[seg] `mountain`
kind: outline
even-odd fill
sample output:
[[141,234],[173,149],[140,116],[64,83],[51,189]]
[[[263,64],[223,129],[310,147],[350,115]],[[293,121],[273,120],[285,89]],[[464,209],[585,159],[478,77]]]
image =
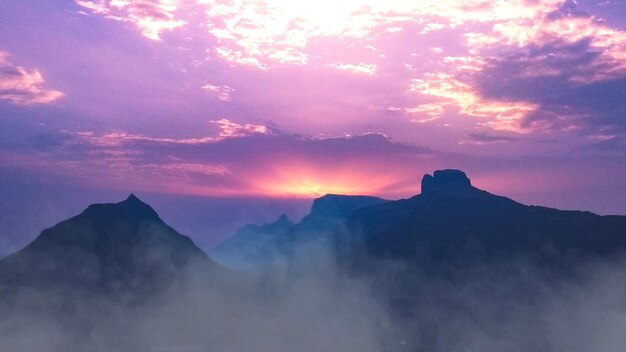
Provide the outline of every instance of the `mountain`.
[[277,237],[285,235],[294,225],[284,213],[275,222],[263,225],[248,224],[237,230],[234,235],[210,251],[210,257],[222,265],[230,268],[247,271],[252,271],[270,266],[278,256],[276,244]]
[[[457,170],[439,170],[422,178],[422,192],[414,197],[358,209],[346,219],[347,232],[359,233],[361,240],[343,261],[349,273],[370,282],[374,293],[389,309],[391,319],[397,327],[395,341],[402,341],[406,351],[466,351],[475,350],[550,351],[563,350],[545,343],[551,329],[550,320],[585,306],[600,291],[601,301],[623,274],[624,255],[626,251],[626,216],[602,216],[582,211],[566,211],[537,206],[530,206],[475,188],[464,172]],[[485,347],[482,339],[476,346],[471,342],[481,330],[487,334],[506,335],[505,344]],[[610,284],[597,284],[595,294],[582,294],[579,287],[592,286],[603,277],[611,277]],[[582,298],[572,305],[561,306],[557,315],[549,302],[564,303],[570,294]],[[471,338],[453,347],[460,331],[468,331]],[[531,327],[523,336],[539,336],[538,340],[514,338],[518,331]],[[573,319],[585,319],[582,314]]]
[[23,249],[5,258],[0,261],[0,294],[8,295],[19,290],[29,289],[39,291],[69,291],[112,298],[141,299],[167,288],[191,272],[190,268],[196,268],[203,272],[219,273],[224,270],[212,261],[187,237],[180,234],[161,220],[158,215],[150,206],[132,194],[125,200],[115,204],[93,204],[80,214],[43,231],[35,240]]
[[[626,216],[599,216],[588,212],[559,210],[522,204],[474,187],[466,174],[458,170],[439,170],[423,177],[421,195],[391,202],[375,197],[328,195],[315,200],[308,216],[295,225],[285,215],[264,226],[248,225],[220,247],[223,252],[249,260],[246,264],[272,270],[271,262],[284,259],[288,270],[252,275],[236,275],[213,262],[193,242],[164,223],[154,210],[133,195],[120,203],[91,205],[82,213],[43,231],[31,244],[0,262],[0,351],[180,351],[233,350],[292,351],[302,347],[350,351],[561,351],[573,346],[570,336],[587,336],[598,317],[615,315],[623,305],[621,295],[624,261],[611,256],[626,249]],[[581,345],[583,351],[616,338],[603,332],[616,324],[610,318],[590,343]]]
[[354,212],[360,209],[387,203],[385,199],[369,196],[359,196],[328,194],[314,200],[310,213],[302,219],[302,221],[293,227],[284,235],[278,238],[278,245],[291,262],[297,254],[306,257],[303,251],[307,251],[310,244],[317,251],[319,246],[328,247],[336,256],[343,256],[350,252],[355,242],[360,241],[360,234],[355,231],[349,231],[346,226],[346,219]]
[[315,200],[308,215],[295,225],[283,218],[264,226],[249,225],[239,230],[237,234],[215,249],[212,255],[227,267],[266,270],[276,263],[291,263],[304,249],[321,245],[327,247],[339,258],[368,267],[378,259],[410,262],[421,268],[461,265],[465,263],[521,256],[538,258],[549,265],[564,265],[564,259],[574,260],[596,256],[606,256],[626,249],[626,216],[602,216],[582,211],[566,211],[537,206],[528,206],[474,187],[465,173],[459,170],[436,170],[432,175],[424,175],[421,183],[422,193],[407,199],[388,201],[380,198],[364,196],[326,195]]
[[440,170],[422,178],[422,193],[411,198],[372,206],[357,210],[349,216],[347,223],[351,231],[361,233],[365,240],[361,243],[360,251],[376,258],[433,263],[472,259],[488,259],[520,254],[538,255],[542,253],[558,255],[602,256],[626,249],[626,216],[600,216],[589,212],[577,211],[565,211],[537,206],[527,206],[505,197],[494,195],[473,186],[466,174],[458,170]]
[[294,256],[294,251],[303,248],[306,244],[324,241],[329,242],[334,246],[347,247],[350,237],[344,231],[344,220],[357,209],[387,202],[388,201],[377,197],[328,194],[314,200],[309,214],[303,218],[299,224],[293,224],[284,214],[276,222],[262,226],[254,225],[247,225],[238,230],[235,234],[210,252],[211,257],[221,264],[231,268],[253,271],[258,270],[265,271],[271,269],[274,265],[290,263]]
[[359,196],[328,194],[314,200],[309,214],[303,218],[301,222],[290,231],[291,234],[300,234],[305,233],[316,234],[326,232],[333,229],[353,212],[358,209],[388,202],[387,200],[376,197],[368,196]]

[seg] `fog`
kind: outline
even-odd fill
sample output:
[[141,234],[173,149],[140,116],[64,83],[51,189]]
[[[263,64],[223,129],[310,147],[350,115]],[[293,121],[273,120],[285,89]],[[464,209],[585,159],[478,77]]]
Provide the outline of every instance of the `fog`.
[[247,274],[228,279],[207,276],[200,267],[190,266],[185,274],[188,279],[159,294],[139,302],[126,302],[78,293],[23,290],[0,320],[0,351],[270,351],[274,352],[309,351],[482,351],[626,351],[626,262],[624,258],[588,259],[569,270],[567,275],[556,275],[530,258],[517,257],[498,262],[460,266],[434,274],[401,262],[379,261],[372,262],[367,272],[352,270],[336,261],[332,251],[322,243],[310,243],[297,250],[291,265],[281,260],[275,270],[262,274]]

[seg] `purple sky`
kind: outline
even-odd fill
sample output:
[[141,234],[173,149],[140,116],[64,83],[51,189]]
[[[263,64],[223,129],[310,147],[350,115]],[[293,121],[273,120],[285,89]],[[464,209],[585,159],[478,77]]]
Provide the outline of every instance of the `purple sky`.
[[0,207],[0,255],[23,245],[41,230],[95,202],[117,201],[131,191],[151,201],[167,220],[208,248],[246,221],[268,221],[284,212],[297,218],[305,213],[312,197],[326,193],[371,194],[393,199],[419,194],[419,178],[437,168],[462,168],[480,188],[527,203],[608,214],[626,214],[626,5],[625,1],[489,0],[348,0],[344,1],[242,0],[10,0],[0,2],[0,190],[6,199]]

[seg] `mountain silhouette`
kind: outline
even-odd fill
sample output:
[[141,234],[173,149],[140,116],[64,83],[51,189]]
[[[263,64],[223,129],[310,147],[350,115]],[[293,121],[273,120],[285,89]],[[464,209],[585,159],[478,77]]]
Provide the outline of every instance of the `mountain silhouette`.
[[216,256],[227,265],[237,262],[249,268],[264,267],[269,263],[280,261],[292,262],[296,250],[306,248],[309,244],[323,242],[332,249],[336,255],[367,264],[373,259],[384,259],[412,262],[423,267],[457,264],[469,261],[489,260],[517,255],[538,257],[551,265],[567,257],[575,259],[609,255],[626,249],[626,216],[600,216],[586,211],[566,211],[538,206],[528,206],[474,187],[465,173],[459,169],[436,170],[432,175],[424,175],[421,184],[421,193],[410,198],[393,201],[364,196],[326,195],[314,200],[310,213],[294,226],[276,226],[280,221],[266,227],[246,226],[216,249]]
[[537,254],[542,252],[563,255],[597,256],[610,254],[626,249],[626,216],[600,216],[589,212],[577,211],[565,211],[537,206],[527,206],[505,197],[495,195],[472,186],[471,181],[461,170],[439,170],[422,178],[422,193],[411,198],[359,209],[349,216],[347,223],[352,232],[358,231],[364,239],[360,249],[375,257],[410,261],[421,260],[429,263],[471,258],[482,259],[500,257],[516,254]]
[[37,290],[70,290],[113,297],[124,296],[142,297],[151,295],[180,280],[192,265],[206,272],[218,272],[223,270],[208,258],[189,238],[180,234],[163,222],[152,208],[132,194],[126,200],[113,204],[92,204],[80,214],[43,231],[34,241],[24,248],[0,261],[0,292],[8,293],[15,288],[31,288]]
[[[350,274],[372,280],[373,294],[386,302],[393,318],[402,329],[397,338],[409,346],[406,350],[444,351],[458,350],[442,347],[455,333],[453,321],[459,316],[469,320],[490,310],[493,301],[501,306],[486,315],[488,321],[501,322],[500,313],[521,315],[524,322],[537,327],[537,334],[541,334],[544,321],[537,315],[528,315],[515,309],[519,305],[540,305],[552,294],[549,290],[555,287],[574,287],[584,280],[590,269],[601,263],[621,263],[626,249],[626,216],[602,216],[582,211],[566,211],[537,206],[528,206],[474,187],[464,172],[457,170],[439,170],[422,178],[422,193],[410,198],[358,209],[346,219],[348,233],[358,233],[360,237],[352,252],[340,259]],[[549,348],[522,347],[514,350],[553,350]],[[466,298],[474,290],[479,293],[471,299]],[[429,307],[443,307],[447,309],[435,309],[429,313]]]
[[357,209],[387,202],[383,199],[369,196],[327,194],[314,200],[309,213],[297,224],[293,224],[283,215],[276,222],[262,226],[254,225],[247,225],[238,230],[235,234],[210,252],[211,257],[223,265],[234,269],[258,270],[264,271],[270,269],[276,264],[287,264],[291,262],[294,256],[294,250],[300,249],[313,242],[325,242],[336,248],[348,246],[350,236],[344,232],[344,220]]
[[320,236],[326,237],[330,232],[337,232],[344,221],[350,214],[359,209],[388,202],[387,200],[376,197],[355,195],[345,195],[327,194],[314,200],[309,214],[303,218],[301,222],[291,228],[286,237],[294,241],[308,241]]
[[[366,196],[326,195],[315,200],[308,215],[296,225],[284,215],[264,226],[247,225],[211,253],[217,258],[220,252],[236,268],[262,271],[261,275],[236,274],[215,263],[189,239],[167,225],[150,206],[132,194],[120,203],[92,205],[78,215],[45,230],[28,246],[0,261],[0,324],[1,346],[18,351],[130,351],[175,350],[297,350],[302,343],[333,350],[339,335],[349,335],[356,339],[357,347],[338,350],[436,351],[466,351],[466,339],[454,340],[460,331],[480,340],[485,333],[539,336],[513,350],[554,351],[544,340],[546,316],[541,314],[563,299],[567,304],[556,313],[570,319],[569,311],[586,302],[589,293],[600,292],[600,301],[614,295],[601,280],[600,291],[575,291],[588,275],[600,273],[613,281],[620,273],[608,275],[604,265],[623,262],[612,256],[626,250],[626,216],[600,216],[589,212],[560,210],[523,204],[474,187],[465,173],[458,170],[439,170],[422,178],[422,193],[410,198],[392,201]],[[368,334],[382,337],[372,350],[359,343]],[[374,319],[371,330],[340,330]],[[519,341],[514,338],[510,344],[496,344],[488,350],[505,350]],[[285,263],[287,271],[282,269],[273,263]],[[620,305],[609,301],[611,311]],[[273,340],[287,341],[276,347]]]
[[289,220],[287,216],[283,214],[274,222],[260,226],[253,224],[246,225],[237,230],[235,234],[212,250],[210,253],[211,258],[224,266],[235,269],[249,271],[253,271],[270,266],[278,257],[276,242],[277,238],[284,235],[294,226],[293,222]]

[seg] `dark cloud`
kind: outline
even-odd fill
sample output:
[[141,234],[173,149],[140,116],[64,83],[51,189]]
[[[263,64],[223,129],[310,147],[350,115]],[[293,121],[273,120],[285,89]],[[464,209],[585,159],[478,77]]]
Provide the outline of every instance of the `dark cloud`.
[[590,17],[589,13],[586,12],[580,9],[576,1],[574,0],[565,0],[558,9],[548,14],[547,19],[554,20],[565,17]]
[[484,70],[475,77],[477,87],[484,98],[510,102],[521,101],[537,104],[539,108],[522,120],[522,127],[543,129],[580,131],[587,134],[612,132],[622,134],[626,132],[626,98],[626,71],[619,75],[622,63],[607,60],[602,52],[591,46],[589,40],[581,40],[572,44],[556,42],[540,46],[531,46],[526,48],[526,52],[490,60]]
[[607,136],[606,139],[594,142],[586,145],[580,148],[581,150],[608,153],[618,153],[624,155],[626,152],[626,137],[622,136]]
[[488,144],[491,143],[495,143],[512,142],[520,140],[514,137],[504,136],[493,135],[482,133],[472,133],[467,136],[467,141],[471,142]]
[[449,155],[421,147],[394,142],[382,134],[367,134],[354,136],[323,138],[280,133],[275,131],[271,134],[256,134],[185,139],[158,138],[121,132],[100,133],[80,132],[61,134],[46,134],[33,137],[28,146],[8,145],[3,148],[8,152],[3,158],[7,165],[51,171],[68,177],[86,185],[106,188],[151,191],[157,189],[164,193],[233,196],[253,195],[278,196],[309,196],[324,193],[348,193],[405,194],[409,188],[416,189],[418,177],[436,166],[455,159]]

